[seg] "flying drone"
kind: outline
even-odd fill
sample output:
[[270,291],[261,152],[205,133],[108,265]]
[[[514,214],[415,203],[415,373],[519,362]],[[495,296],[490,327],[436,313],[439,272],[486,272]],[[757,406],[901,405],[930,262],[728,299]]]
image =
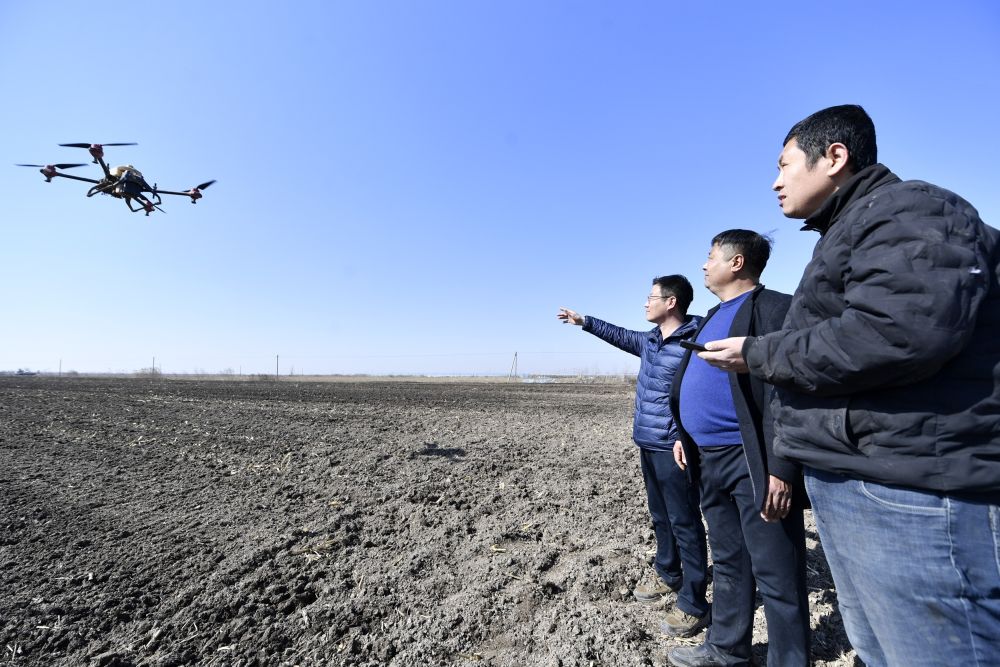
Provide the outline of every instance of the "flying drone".
[[[17,164],[23,167],[37,167],[48,183],[55,177],[61,177],[95,184],[86,193],[87,198],[97,194],[109,195],[124,200],[130,211],[135,212],[144,211],[147,216],[155,209],[163,211],[159,206],[162,202],[160,195],[177,195],[190,197],[192,205],[202,198],[202,191],[213,184],[215,180],[205,182],[185,191],[160,190],[155,183],[151,188],[140,171],[130,164],[110,168],[104,160],[104,146],[133,146],[137,143],[112,143],[100,144],[78,143],[60,144],[60,146],[87,149],[93,158],[93,164],[99,164],[105,175],[99,180],[62,173],[62,170],[85,166],[87,163],[59,163],[46,165],[28,164]],[[133,200],[139,204],[138,208],[133,208]]]

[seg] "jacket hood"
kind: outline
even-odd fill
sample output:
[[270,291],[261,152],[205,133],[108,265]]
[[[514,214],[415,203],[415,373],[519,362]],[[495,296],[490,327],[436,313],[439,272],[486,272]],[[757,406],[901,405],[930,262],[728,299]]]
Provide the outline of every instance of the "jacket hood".
[[805,221],[802,231],[817,231],[823,236],[837,220],[841,214],[850,204],[882,186],[900,181],[900,179],[885,166],[880,163],[863,169],[848,180],[838,190],[828,197],[816,212]]

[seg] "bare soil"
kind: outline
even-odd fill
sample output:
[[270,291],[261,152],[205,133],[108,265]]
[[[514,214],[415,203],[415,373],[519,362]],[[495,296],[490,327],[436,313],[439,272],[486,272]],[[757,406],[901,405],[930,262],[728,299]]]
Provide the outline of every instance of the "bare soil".
[[[375,382],[209,382],[127,379],[0,377],[0,664],[53,666],[311,665],[598,666],[663,664],[670,641],[657,631],[662,610],[634,602],[629,591],[647,573],[654,543],[630,432],[632,389],[626,385]],[[810,585],[816,665],[851,665],[854,660],[835,609],[835,594],[814,530],[810,526]],[[763,665],[767,640],[759,608],[754,657]]]

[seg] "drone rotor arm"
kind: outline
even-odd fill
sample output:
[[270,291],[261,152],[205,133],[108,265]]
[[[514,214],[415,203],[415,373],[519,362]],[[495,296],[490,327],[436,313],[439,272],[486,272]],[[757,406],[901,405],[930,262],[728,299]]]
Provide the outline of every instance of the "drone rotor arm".
[[203,196],[201,191],[216,182],[214,179],[213,180],[203,183],[186,191],[173,191],[157,189],[154,189],[156,194],[163,194],[185,196],[190,197],[193,203],[195,202]]
[[98,157],[93,161],[100,165],[104,173],[106,178],[111,178],[110,169],[106,162],[103,159],[103,157]]
[[102,181],[94,179],[56,172],[53,176],[60,177],[86,182],[97,184],[101,183]]

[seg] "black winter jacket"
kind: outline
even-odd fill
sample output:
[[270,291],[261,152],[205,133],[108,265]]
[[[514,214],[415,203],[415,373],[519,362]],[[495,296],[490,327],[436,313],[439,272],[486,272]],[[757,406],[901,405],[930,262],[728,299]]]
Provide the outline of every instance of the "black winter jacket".
[[1000,494],[1000,232],[984,224],[971,204],[946,190],[921,181],[902,181],[881,164],[861,171],[825,201],[804,227],[822,234],[795,294],[782,331],[746,341],[743,354],[755,376],[775,385],[776,453],[814,467],[855,478],[997,502]]
[[[728,373],[729,382],[739,422],[743,446],[758,507],[762,510],[769,488],[769,474],[800,487],[801,469],[798,464],[775,455],[772,445],[774,432],[769,406],[773,388],[756,377],[749,374]],[[786,315],[791,299],[790,295],[765,289],[763,285],[758,285],[736,313],[729,332],[729,336],[759,336],[779,329]],[[677,422],[679,435],[685,451],[689,474],[693,478],[699,475],[697,445],[685,429],[680,419],[680,388],[691,354],[687,352],[677,370],[671,394],[671,409]],[[699,332],[718,310],[718,305],[707,313],[699,328]],[[803,501],[804,495],[797,491],[794,496]]]

